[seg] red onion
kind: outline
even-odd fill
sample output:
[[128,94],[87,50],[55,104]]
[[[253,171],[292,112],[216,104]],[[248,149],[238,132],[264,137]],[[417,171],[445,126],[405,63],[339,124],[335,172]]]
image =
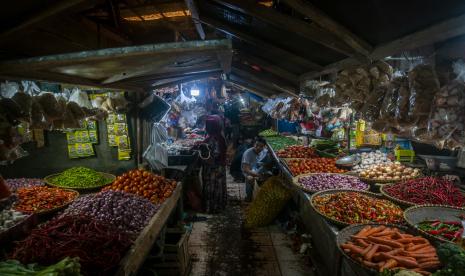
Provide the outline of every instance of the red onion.
[[308,190],[315,191],[319,191],[331,189],[346,189],[367,190],[369,185],[365,183],[355,176],[336,174],[320,173],[307,176],[300,177],[298,180],[301,186]]
[[10,179],[6,179],[6,183],[9,188],[11,191],[15,191],[19,189],[20,188],[25,188],[37,186],[44,186],[45,182],[41,179],[37,178],[14,178]]

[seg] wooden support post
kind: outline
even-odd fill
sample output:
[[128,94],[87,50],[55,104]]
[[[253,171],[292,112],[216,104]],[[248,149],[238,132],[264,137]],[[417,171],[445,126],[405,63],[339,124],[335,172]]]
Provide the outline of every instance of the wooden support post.
[[205,40],[205,33],[199,19],[199,15],[197,7],[194,1],[192,0],[185,0],[186,5],[188,9],[189,10],[196,29],[199,36],[202,40]]

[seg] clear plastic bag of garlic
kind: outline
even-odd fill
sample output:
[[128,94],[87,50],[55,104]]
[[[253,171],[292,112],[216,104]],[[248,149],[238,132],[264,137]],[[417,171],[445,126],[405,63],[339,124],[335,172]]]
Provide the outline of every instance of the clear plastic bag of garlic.
[[373,166],[366,170],[359,173],[360,177],[378,181],[397,181],[415,178],[421,175],[419,169],[407,167],[398,162],[395,162],[390,164],[382,164]]
[[355,154],[361,158],[361,162],[357,165],[352,168],[352,171],[359,173],[372,167],[376,165],[389,164],[393,163],[392,162],[387,156],[387,154],[377,150],[378,151],[359,153]]
[[462,139],[455,139],[458,137],[462,136],[465,130],[465,64],[461,59],[453,64],[454,72],[458,77],[441,88],[435,95],[431,114],[429,118],[428,125],[427,137],[430,141],[434,141],[435,145],[442,149],[443,147],[450,148],[461,147],[465,146]]

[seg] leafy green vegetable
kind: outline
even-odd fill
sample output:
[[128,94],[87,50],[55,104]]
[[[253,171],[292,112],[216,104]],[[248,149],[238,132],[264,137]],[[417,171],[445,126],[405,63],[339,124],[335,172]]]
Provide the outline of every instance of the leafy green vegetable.
[[88,168],[82,167],[74,167],[69,169],[68,169],[63,172],[57,176],[50,179],[51,183],[61,187],[70,188],[76,187],[79,188],[87,188],[98,187],[104,185],[109,180],[100,173]]
[[437,252],[440,262],[445,265],[444,268],[438,271],[433,274],[435,276],[465,276],[465,250],[458,246],[450,243],[443,243],[438,247]]
[[50,266],[44,267],[38,266],[37,264],[33,264],[23,265],[19,261],[15,260],[8,260],[0,263],[0,275],[23,276],[23,275],[30,276],[77,276],[81,275],[80,270],[79,258],[73,258],[68,257],[55,264]]
[[266,139],[268,143],[272,148],[275,152],[276,151],[286,148],[288,146],[295,145],[299,143],[295,140],[289,137],[281,136],[276,136],[274,137],[267,137]]

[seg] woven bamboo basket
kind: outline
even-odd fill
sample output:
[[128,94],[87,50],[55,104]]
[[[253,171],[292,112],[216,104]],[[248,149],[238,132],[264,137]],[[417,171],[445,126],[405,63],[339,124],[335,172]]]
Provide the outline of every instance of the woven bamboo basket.
[[[351,175],[346,174],[330,173],[306,173],[308,174],[303,174],[293,177],[293,181],[292,181],[295,186],[307,193],[313,194],[314,193],[321,191],[319,190],[311,190],[304,187],[300,184],[299,179],[308,176],[317,175],[321,174],[330,175],[340,175],[346,177],[358,178],[358,177]],[[370,187],[368,184],[367,187],[363,190],[360,191],[367,191],[371,188]],[[340,188],[333,188],[335,190]]]
[[53,178],[58,176],[61,174],[54,174],[44,177],[44,181],[47,185],[56,187],[61,188],[67,188],[72,189],[78,191],[84,191],[82,192],[88,191],[92,191],[97,190],[106,186],[110,184],[115,180],[116,176],[108,173],[100,172],[99,172],[102,176],[106,178],[106,182],[101,185],[92,187],[84,187],[86,188],[74,186],[72,187],[64,187],[53,183]]
[[417,224],[426,220],[454,221],[460,222],[459,215],[465,215],[465,208],[456,207],[440,205],[419,205],[408,208],[404,212],[404,218],[409,225],[417,230],[421,234],[431,240],[439,242],[445,242],[454,243],[446,239],[431,234],[418,228]]
[[[48,209],[32,212],[33,213],[40,216],[43,216],[57,212],[62,210],[69,206],[75,199],[79,197],[79,192],[75,190],[71,189],[67,189],[61,188],[60,189],[72,192],[74,195],[73,199],[64,204],[60,206],[55,207],[50,209]],[[15,209],[15,207],[13,204],[13,209]],[[24,211],[18,210],[19,211],[23,212]]]
[[381,195],[367,191],[363,191],[350,189],[332,189],[334,190],[329,190],[321,191],[316,193],[311,196],[310,201],[311,206],[316,212],[327,220],[339,226],[346,227],[344,226],[352,225],[346,222],[334,219],[319,211],[319,209],[315,206],[314,201],[316,197],[328,194],[332,194],[346,192],[353,192],[362,194],[380,199],[383,199]]

